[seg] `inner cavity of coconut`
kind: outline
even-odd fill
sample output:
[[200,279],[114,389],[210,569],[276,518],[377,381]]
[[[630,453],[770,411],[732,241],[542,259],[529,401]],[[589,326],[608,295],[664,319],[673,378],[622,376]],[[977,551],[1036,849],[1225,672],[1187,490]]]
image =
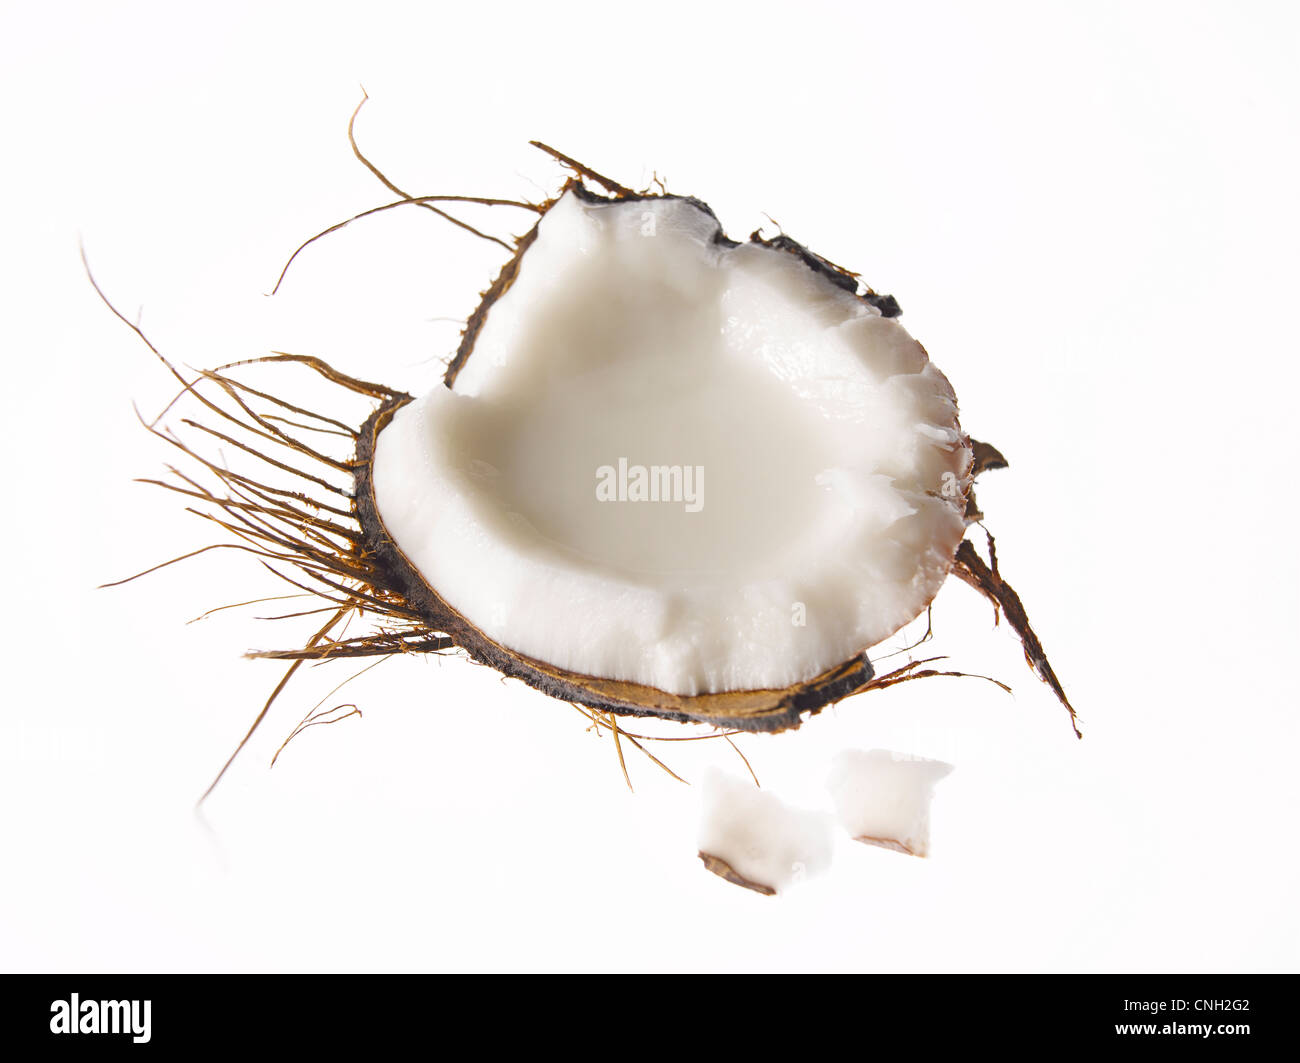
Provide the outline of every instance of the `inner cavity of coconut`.
[[646,684],[680,695],[785,686],[804,681],[882,641],[925,608],[946,576],[961,536],[971,457],[948,382],[901,326],[783,249],[719,241],[716,219],[695,201],[674,198],[591,202],[569,191],[546,213],[509,289],[492,306],[451,389],[442,384],[396,413],[377,439],[372,477],[378,510],[392,538],[431,587],[486,635],[513,651],[575,672]]

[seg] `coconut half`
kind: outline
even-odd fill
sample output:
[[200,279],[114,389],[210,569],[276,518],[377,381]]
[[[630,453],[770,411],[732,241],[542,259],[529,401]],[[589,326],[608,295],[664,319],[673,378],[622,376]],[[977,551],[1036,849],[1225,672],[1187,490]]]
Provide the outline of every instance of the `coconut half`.
[[893,316],[897,307],[788,239],[739,243],[725,238],[711,209],[696,199],[671,196],[599,196],[570,181],[486,295],[443,382],[418,400],[391,404],[375,417],[357,494],[361,520],[428,620],[478,657],[549,692],[598,707],[761,729],[791,726],[801,713],[851,692],[873,676],[865,652],[924,611],[948,575],[962,534],[974,452],[958,421],[953,388]]
[[[654,716],[754,731],[778,731],[847,696],[928,677],[964,675],[915,658],[876,676],[867,652],[926,609],[950,573],[979,592],[1021,640],[1028,663],[1075,717],[1018,596],[1001,574],[991,534],[986,562],[964,533],[981,516],[971,488],[975,475],[1008,464],[998,451],[962,432],[952,387],[898,322],[899,304],[786,236],[729,240],[709,207],[695,198],[634,192],[536,141],[575,175],[546,203],[458,195],[410,196],[363,156],[348,126],[356,157],[399,198],[324,229],[290,256],[353,221],[413,205],[514,252],[471,316],[443,381],[422,398],[341,372],[309,355],[277,353],[185,375],[94,285],[110,310],[145,343],[182,388],[174,400],[198,404],[198,417],[180,421],[195,443],[153,419],[144,426],[191,463],[152,483],[176,493],[228,538],[151,567],[146,573],[218,548],[250,553],[285,584],[320,601],[279,618],[327,614],[319,630],[294,648],[251,651],[249,656],[287,661],[287,670],[209,790],[216,785],[303,662],[463,650],[475,660],[585,709],[593,723],[619,733],[614,714]],[[278,393],[243,379],[253,365],[312,373],[341,406],[334,414],[308,409],[305,384]],[[509,245],[449,212],[470,204],[530,211],[538,222]],[[346,634],[360,616],[370,630]]]

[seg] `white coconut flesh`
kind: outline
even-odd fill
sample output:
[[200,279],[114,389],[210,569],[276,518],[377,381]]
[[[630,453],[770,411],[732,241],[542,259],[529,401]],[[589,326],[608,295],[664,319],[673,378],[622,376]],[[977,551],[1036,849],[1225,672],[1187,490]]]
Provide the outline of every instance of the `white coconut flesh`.
[[467,361],[454,380],[400,409],[377,437],[373,470],[375,500],[383,523],[404,555],[436,593],[490,639],[514,652],[580,674],[644,684],[678,695],[791,687],[866,651],[920,613],[938,592],[964,531],[963,505],[972,458],[949,384],[903,327],[785,250],[717,241],[718,223],[703,207],[683,198],[590,202],[568,191],[545,215],[509,289],[490,308]]
[[705,776],[701,794],[701,816],[697,841],[700,854],[726,865],[719,871],[731,873],[747,886],[779,893],[797,883],[821,873],[831,865],[833,854],[832,818],[824,813],[792,807],[750,782],[712,769]]
[[903,755],[884,750],[842,752],[834,759],[828,785],[841,823],[847,832],[858,841],[921,857],[929,855],[930,813],[934,785],[953,770],[951,765],[939,761]]

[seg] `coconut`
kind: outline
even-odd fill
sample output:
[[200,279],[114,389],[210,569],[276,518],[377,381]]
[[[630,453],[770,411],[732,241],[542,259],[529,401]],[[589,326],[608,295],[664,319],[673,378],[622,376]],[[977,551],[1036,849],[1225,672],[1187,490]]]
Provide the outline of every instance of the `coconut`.
[[733,884],[770,896],[827,870],[833,859],[832,818],[820,811],[795,808],[748,782],[713,769],[706,774],[701,793],[701,815],[698,833],[698,855],[706,869]]
[[953,771],[953,766],[943,762],[882,750],[840,752],[835,758],[827,784],[832,796],[841,825],[856,841],[919,857],[929,855],[930,809],[934,785]]
[[[1000,574],[991,536],[987,565],[964,534],[979,514],[971,487],[980,472],[1007,465],[1000,452],[964,433],[952,386],[900,323],[898,302],[785,235],[730,240],[707,205],[694,197],[630,189],[541,144],[573,173],[553,198],[541,204],[468,196],[409,196],[382,175],[351,140],[354,151],[401,198],[369,212],[419,205],[485,236],[447,211],[461,201],[526,209],[538,215],[472,313],[443,379],[422,397],[349,376],[310,356],[278,354],[185,377],[149,345],[209,417],[184,423],[262,462],[263,476],[235,471],[150,421],[149,429],[196,461],[201,474],[154,481],[208,507],[205,514],[282,578],[336,609],[304,647],[253,653],[291,662],[271,701],[304,660],[461,650],[474,660],[587,710],[617,733],[617,715],[651,716],[741,730],[778,732],[850,694],[949,673],[918,659],[877,675],[868,652],[926,610],[951,573],[986,595],[1020,636],[1031,665],[1069,707],[1019,600]],[[311,370],[339,395],[369,403],[369,415],[327,415],[242,378],[254,362]],[[344,639],[342,629],[359,613],[377,620],[376,631]]]
[[847,277],[792,241],[729,241],[705,203],[677,196],[598,196],[574,181],[554,200],[476,312],[443,382],[417,401],[386,403],[369,424],[358,479],[358,510],[368,539],[427,621],[479,659],[558,697],[621,713],[646,713],[747,729],[778,730],[872,679],[865,653],[923,611],[947,577],[962,534],[974,452],[958,423],[952,388],[918,344]]

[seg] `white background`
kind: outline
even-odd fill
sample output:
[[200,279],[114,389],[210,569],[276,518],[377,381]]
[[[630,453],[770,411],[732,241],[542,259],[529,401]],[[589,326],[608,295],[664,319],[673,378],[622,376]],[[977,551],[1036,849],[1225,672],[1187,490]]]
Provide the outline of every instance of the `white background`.
[[[1297,966],[1296,438],[1297,15],[1286,3],[449,5],[23,4],[4,2],[0,45],[5,110],[0,315],[6,448],[4,676],[0,718],[0,967],[21,970],[293,970],[477,969],[1294,970]],[[664,174],[671,189],[706,198],[737,237],[774,217],[787,232],[901,299],[906,323],[957,387],[966,428],[1004,449],[1013,467],[985,478],[979,493],[1004,562],[1082,716],[1082,743],[983,602],[959,583],[940,594],[934,651],[1013,683],[1014,698],[979,680],[938,680],[853,699],[789,734],[740,741],[766,787],[803,806],[823,806],[825,767],[837,749],[880,747],[946,759],[957,768],[938,788],[930,861],[841,843],[831,873],[770,900],[704,873],[694,855],[695,793],[626,749],[636,794],[626,791],[610,739],[589,734],[574,710],[457,659],[389,662],[343,691],[365,714],[301,736],[269,772],[268,757],[307,708],[348,673],[316,671],[290,692],[198,817],[192,805],[277,680],[277,665],[240,659],[247,647],[292,645],[304,631],[234,609],[187,626],[205,608],[281,591],[257,565],[221,551],[115,591],[92,588],[211,539],[178,499],[133,482],[171,459],[136,423],[131,402],[152,413],[170,396],[163,370],[94,297],[78,259],[79,237],[109,295],[177,360],[200,367],[277,348],[316,353],[355,373],[414,390],[432,386],[478,291],[494,276],[501,254],[417,210],[364,221],[304,254],[279,297],[264,297],[289,250],[321,227],[392,197],[351,158],[343,129],[363,83],[371,98],[357,129],[370,155],[409,191],[542,197],[563,175],[526,141],[540,137],[634,187]],[[712,765],[744,772],[724,742],[661,743],[655,751],[690,780]],[[522,232],[527,219],[490,215],[497,232]]]

